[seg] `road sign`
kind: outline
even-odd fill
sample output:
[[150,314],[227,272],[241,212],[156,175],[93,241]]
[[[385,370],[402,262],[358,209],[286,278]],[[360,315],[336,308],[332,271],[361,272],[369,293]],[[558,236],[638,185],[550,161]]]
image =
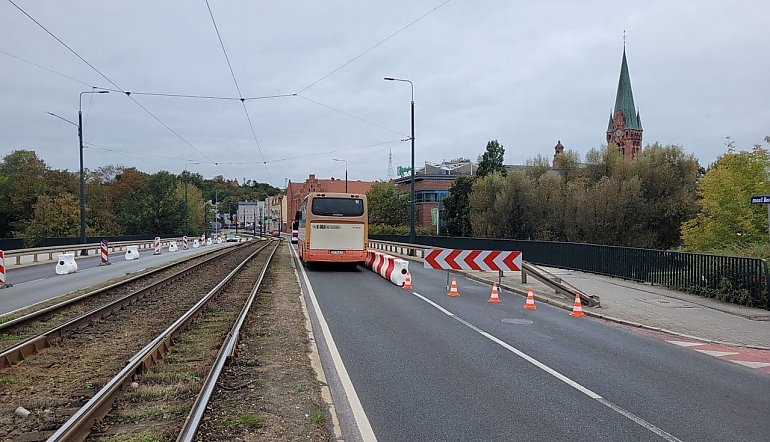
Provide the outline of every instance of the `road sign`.
[[424,267],[433,269],[454,270],[495,271],[520,271],[522,264],[522,254],[518,251],[498,251],[476,250],[442,249],[426,249],[424,257]]
[[439,210],[436,206],[436,208],[432,208],[430,209],[431,217],[431,221],[432,225],[437,225],[438,223]]
[[752,195],[750,199],[750,203],[753,204],[770,204],[770,195]]

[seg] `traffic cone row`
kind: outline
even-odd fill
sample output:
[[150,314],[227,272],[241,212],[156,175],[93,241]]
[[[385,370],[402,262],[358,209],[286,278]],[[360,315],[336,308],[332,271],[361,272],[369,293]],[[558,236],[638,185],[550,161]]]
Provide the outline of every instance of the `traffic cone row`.
[[[573,317],[582,317],[586,316],[582,308],[581,299],[579,294],[576,295],[572,311],[569,315]],[[536,310],[533,289],[529,287],[524,309],[529,310]],[[502,302],[499,297],[499,290],[496,282],[493,282],[491,294],[488,303],[498,304]],[[450,289],[447,296],[454,297],[460,297],[456,281],[457,280],[453,278],[451,282]],[[403,287],[405,289],[409,290],[413,289],[412,284],[411,275],[407,273]]]

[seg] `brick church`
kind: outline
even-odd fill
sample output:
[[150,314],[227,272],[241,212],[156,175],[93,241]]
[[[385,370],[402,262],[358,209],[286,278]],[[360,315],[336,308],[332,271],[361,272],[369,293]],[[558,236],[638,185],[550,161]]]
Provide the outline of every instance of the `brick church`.
[[642,149],[642,135],[643,131],[639,112],[635,107],[627,62],[626,54],[624,46],[621,68],[614,109],[610,116],[606,136],[606,141],[617,146],[621,154],[627,159],[633,159]]

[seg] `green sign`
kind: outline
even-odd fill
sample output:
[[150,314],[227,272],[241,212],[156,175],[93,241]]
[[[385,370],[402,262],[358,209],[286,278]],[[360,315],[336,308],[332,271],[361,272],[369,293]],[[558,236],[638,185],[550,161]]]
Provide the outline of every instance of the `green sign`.
[[439,211],[440,210],[436,207],[437,208],[431,208],[431,219],[432,225],[438,225]]
[[272,219],[272,216],[267,216],[266,215],[265,220],[270,221],[272,221],[273,217]]
[[403,177],[403,176],[411,171],[411,167],[406,167],[398,166],[397,169],[397,175],[398,173],[399,177]]

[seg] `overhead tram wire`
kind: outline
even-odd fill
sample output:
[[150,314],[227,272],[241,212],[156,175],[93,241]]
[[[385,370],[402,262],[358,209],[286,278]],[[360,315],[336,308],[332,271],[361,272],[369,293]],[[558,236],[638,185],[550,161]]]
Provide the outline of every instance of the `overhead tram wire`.
[[[409,139],[400,139],[364,145],[355,146],[305,155],[295,155],[289,158],[282,158],[270,160],[266,160],[265,163],[274,163],[293,160],[333,154],[345,151],[390,145],[394,145],[398,143],[409,141]],[[241,162],[223,162],[224,165],[245,165],[262,163],[262,161],[245,161]]]
[[77,52],[49,30],[23,9],[12,0],[7,0],[11,4],[26,16],[74,55],[96,72],[109,83],[119,90],[163,126],[170,131],[179,139],[186,144],[192,149],[212,163],[216,163],[214,161],[181,136],[179,133],[172,129],[153,113],[135,99],[128,93],[93,65],[84,58]]
[[[195,94],[188,94],[153,92],[127,91],[94,85],[50,68],[18,56],[0,49],[0,54],[2,54],[66,79],[88,87],[118,93],[142,96],[152,96],[178,98],[221,100],[240,101],[239,97],[218,96]],[[298,95],[295,93],[288,93],[286,94],[277,94],[261,96],[247,97],[242,97],[245,101],[293,97]]]
[[267,176],[268,182],[272,182],[264,155],[257,137],[251,117],[245,104],[245,100],[242,93],[232,66],[215,19],[208,0],[205,0],[206,5],[215,30],[228,66],[230,72],[241,102],[245,114],[255,143],[265,166],[265,171]]
[[431,14],[451,1],[452,0],[445,0],[440,3],[419,17],[410,22],[396,31],[362,52],[329,72],[303,88],[296,93],[299,94],[312,87],[365,55],[375,49],[395,36],[418,22],[427,16]]
[[360,121],[373,126],[396,134],[402,136],[408,137],[409,135],[404,134],[395,130],[370,121],[363,118],[331,106],[297,93],[296,96],[302,99],[328,109],[342,114]]

